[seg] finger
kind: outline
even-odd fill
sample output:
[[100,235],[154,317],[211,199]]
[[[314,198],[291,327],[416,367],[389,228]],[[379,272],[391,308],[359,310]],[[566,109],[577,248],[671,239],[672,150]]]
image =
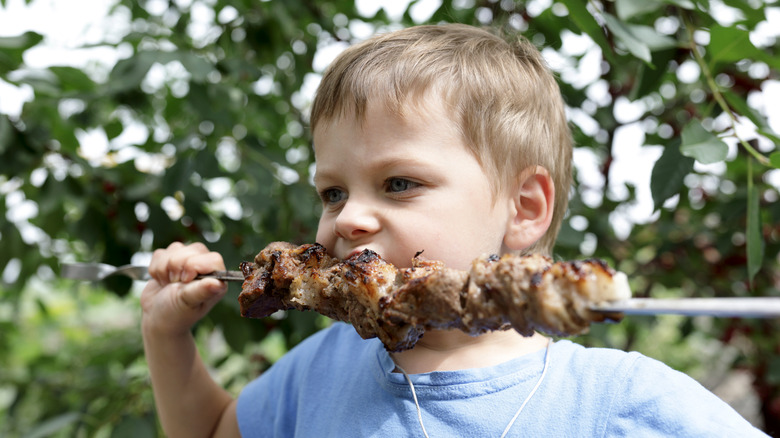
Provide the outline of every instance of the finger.
[[180,281],[187,282],[194,280],[198,274],[207,274],[219,270],[225,270],[224,260],[220,254],[216,252],[209,252],[201,254],[195,254],[188,258],[183,266]]
[[153,253],[148,270],[150,276],[156,280],[162,285],[168,284],[170,281],[168,271],[168,263],[171,256],[177,251],[185,246],[179,242],[174,242],[165,249],[156,249]]
[[148,281],[143,290],[140,297],[140,302],[142,310],[145,312],[150,308],[153,297],[161,290],[163,286],[156,279],[152,278],[152,279]]
[[167,261],[167,265],[166,269],[168,274],[168,280],[171,282],[179,282],[182,278],[182,274],[189,259],[194,256],[200,254],[208,253],[206,246],[201,243],[195,243],[190,245],[184,246],[171,251]]
[[209,278],[185,284],[181,289],[178,297],[184,305],[190,309],[199,310],[205,307],[210,307],[223,296],[227,289],[227,285],[219,280]]

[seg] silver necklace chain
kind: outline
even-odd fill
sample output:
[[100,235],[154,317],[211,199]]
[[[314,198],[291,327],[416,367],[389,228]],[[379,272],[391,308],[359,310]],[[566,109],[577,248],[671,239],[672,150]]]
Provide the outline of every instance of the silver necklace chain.
[[[501,438],[505,437],[520,414],[540,386],[545,376],[549,366],[550,360],[550,352],[552,344],[552,340],[551,337],[548,341],[546,349],[543,370],[536,384],[519,408],[502,433]],[[414,402],[417,410],[418,418],[423,434],[427,438],[429,438],[423,422],[421,409],[412,380],[408,374],[403,368],[396,364],[396,366],[403,374],[409,384]]]

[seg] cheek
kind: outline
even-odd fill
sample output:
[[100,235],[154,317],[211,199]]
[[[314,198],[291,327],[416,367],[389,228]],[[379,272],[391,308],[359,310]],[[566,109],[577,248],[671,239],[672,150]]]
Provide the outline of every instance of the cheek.
[[468,267],[474,255],[478,238],[477,234],[464,228],[463,217],[440,221],[432,221],[424,226],[415,227],[404,233],[403,237],[394,242],[399,249],[403,249],[403,260],[409,260],[417,251],[423,251],[423,257],[444,262],[449,268],[462,269]]
[[478,208],[476,207],[468,212],[460,218],[461,230],[460,241],[464,248],[470,248],[474,257],[487,253],[500,253],[502,246],[504,237],[506,232],[508,213],[502,211],[487,204],[481,204]]
[[333,239],[332,234],[333,227],[324,215],[320,219],[318,225],[315,241],[320,244],[326,247],[326,249],[331,250],[332,243]]

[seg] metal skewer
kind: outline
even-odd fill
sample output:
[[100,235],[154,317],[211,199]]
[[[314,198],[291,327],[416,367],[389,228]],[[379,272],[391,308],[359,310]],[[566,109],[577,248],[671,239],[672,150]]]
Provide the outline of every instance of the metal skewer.
[[[145,281],[150,279],[148,272],[148,268],[144,266],[128,265],[117,267],[111,265],[99,263],[65,263],[61,265],[61,276],[65,278],[92,281],[97,281],[105,279],[106,277],[119,275],[129,277],[135,280]],[[244,281],[243,273],[239,271],[216,271],[206,274],[200,274],[195,278],[215,278],[224,281]]]
[[726,298],[674,298],[670,299],[636,298],[605,303],[592,307],[592,310],[607,312],[619,312],[630,315],[676,314],[690,316],[706,315],[720,317],[780,318],[780,297],[728,297]]
[[[593,306],[592,310],[602,312],[618,312],[630,315],[676,314],[690,316],[706,315],[720,317],[780,318],[780,297],[731,297],[729,298],[679,298],[675,299],[635,298],[618,301],[606,302]],[[118,267],[97,263],[66,263],[61,265],[61,277],[91,281],[98,281],[114,275],[123,275],[136,280],[145,281],[150,279],[146,266],[125,265]],[[243,273],[239,271],[217,271],[207,274],[200,274],[197,278],[216,278],[223,281],[244,281]]]

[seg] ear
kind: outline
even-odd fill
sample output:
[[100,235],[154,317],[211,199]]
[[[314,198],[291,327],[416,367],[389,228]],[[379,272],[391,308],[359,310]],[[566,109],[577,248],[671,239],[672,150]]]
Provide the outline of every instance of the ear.
[[548,229],[552,220],[554,208],[555,191],[554,184],[547,170],[540,166],[532,166],[523,171],[518,179],[517,185],[512,189],[510,210],[512,214],[507,224],[507,228],[503,244],[510,250],[520,251],[529,247],[542,238]]

